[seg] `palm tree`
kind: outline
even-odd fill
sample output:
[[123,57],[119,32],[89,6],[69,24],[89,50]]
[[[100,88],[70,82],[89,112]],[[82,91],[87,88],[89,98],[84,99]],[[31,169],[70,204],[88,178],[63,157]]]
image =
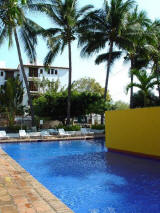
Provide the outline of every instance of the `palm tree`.
[[10,48],[13,44],[13,38],[15,38],[16,45],[20,64],[21,70],[25,84],[25,85],[27,92],[30,107],[32,120],[32,125],[34,125],[34,113],[32,104],[32,100],[26,75],[24,69],[21,51],[19,39],[20,36],[24,47],[24,49],[31,62],[34,62],[36,58],[35,47],[37,40],[35,36],[36,30],[40,30],[40,27],[35,23],[25,16],[25,9],[27,9],[27,1],[25,0],[18,1],[16,0],[0,0],[0,22],[1,26],[0,31],[0,46],[4,41],[7,37],[9,41],[9,46]]
[[50,0],[51,4],[40,4],[32,5],[33,10],[37,10],[46,13],[47,16],[56,24],[56,28],[51,28],[46,30],[45,33],[43,30],[42,34],[44,37],[48,37],[47,39],[47,43],[49,50],[48,54],[45,58],[44,63],[47,66],[49,66],[58,54],[63,52],[65,47],[67,46],[68,48],[69,71],[68,90],[67,111],[67,124],[71,123],[70,122],[71,97],[71,93],[72,73],[72,43],[76,38],[77,37],[80,24],[81,21],[84,16],[93,6],[87,4],[84,8],[78,9],[78,0]]
[[148,48],[148,52],[150,59],[153,63],[152,71],[153,69],[153,71],[156,75],[158,84],[157,87],[158,92],[159,96],[159,101],[160,99],[160,78],[159,80],[160,74],[160,20],[156,20],[148,27],[147,31],[148,29],[148,34],[152,36],[155,39],[151,41],[150,48]]
[[84,47],[83,48],[81,54],[83,56],[89,56],[93,54],[93,53],[97,53],[101,50],[105,48],[106,48],[106,44],[108,44],[109,48],[108,52],[97,57],[96,62],[98,64],[102,62],[107,61],[107,71],[105,85],[104,98],[106,101],[107,90],[108,92],[108,86],[109,76],[111,65],[115,58],[119,57],[121,53],[120,51],[115,51],[114,48],[116,45],[119,47],[125,42],[126,42],[125,36],[122,36],[122,31],[125,27],[126,23],[126,18],[128,13],[133,6],[134,4],[134,0],[126,0],[125,2],[122,0],[111,0],[109,5],[107,1],[105,1],[104,6],[102,9],[92,12],[86,16],[82,23],[83,27],[81,31],[81,34],[79,38],[79,45]]
[[156,77],[154,73],[147,74],[147,71],[145,70],[138,70],[134,69],[133,71],[132,69],[132,74],[137,78],[138,82],[139,83],[130,83],[127,87],[127,89],[126,87],[127,93],[130,88],[135,87],[139,89],[143,92],[144,98],[144,107],[147,106],[148,98],[151,92],[151,88],[152,90],[156,84],[157,86],[157,80],[155,79]]
[[[123,33],[125,35],[129,42],[123,45],[124,49],[127,53],[124,59],[131,62],[130,71],[131,85],[133,82],[133,77],[132,70],[135,69],[141,69],[142,67],[146,67],[149,62],[148,55],[148,49],[147,51],[148,45],[148,41],[147,41],[149,38],[146,30],[149,25],[151,24],[151,20],[149,19],[144,11],[138,11],[137,5],[133,12],[128,15],[127,24],[126,28]],[[130,108],[133,108],[133,87],[131,87],[130,90]]]

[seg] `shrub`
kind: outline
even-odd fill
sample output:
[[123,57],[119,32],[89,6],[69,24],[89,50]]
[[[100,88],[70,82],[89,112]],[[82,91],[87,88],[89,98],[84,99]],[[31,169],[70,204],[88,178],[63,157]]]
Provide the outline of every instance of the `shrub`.
[[99,124],[95,124],[97,125],[93,125],[92,124],[91,129],[101,130],[105,130],[105,125]]
[[62,128],[66,131],[79,131],[81,127],[78,125],[71,125],[67,126],[61,125],[59,125],[55,128],[60,129]]
[[[21,126],[11,126],[13,127],[9,127],[6,129],[7,133],[18,133],[21,128]],[[28,128],[24,125],[23,124],[22,129],[26,130]]]

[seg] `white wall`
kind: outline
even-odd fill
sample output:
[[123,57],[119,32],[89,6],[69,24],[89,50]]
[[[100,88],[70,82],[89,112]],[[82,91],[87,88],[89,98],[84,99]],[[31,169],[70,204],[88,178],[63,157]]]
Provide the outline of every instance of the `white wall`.
[[[0,70],[0,86],[3,85],[4,85],[5,81],[5,72],[2,70]],[[3,72],[3,76],[1,76],[1,72]]]
[[[47,69],[46,71],[44,67],[38,67],[38,79],[42,80],[44,78],[49,80],[50,81],[55,81],[59,79],[60,81],[61,86],[67,86],[68,84],[68,69],[55,67],[56,68],[51,68],[50,70],[52,69],[57,70],[57,74],[51,74],[51,70],[49,75]],[[28,106],[28,97],[24,81],[23,76],[19,65],[18,67],[19,71],[14,71],[14,76],[15,78],[18,74],[20,79],[23,83],[24,93],[23,103],[22,104],[26,106]],[[3,86],[5,82],[6,72],[8,72],[2,69],[0,71],[0,87],[2,84]],[[29,68],[28,66],[24,66],[27,79],[30,80],[32,79],[32,77],[29,77]],[[43,72],[41,75],[40,71],[42,68]],[[1,72],[3,72],[3,76],[1,76]],[[34,78],[36,79],[37,78],[33,77]]]

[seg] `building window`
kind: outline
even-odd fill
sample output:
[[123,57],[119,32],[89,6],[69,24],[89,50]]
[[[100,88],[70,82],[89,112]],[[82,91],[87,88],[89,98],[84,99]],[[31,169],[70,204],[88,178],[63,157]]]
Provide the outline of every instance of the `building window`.
[[43,69],[40,69],[40,74],[43,74]]
[[29,81],[29,87],[30,91],[38,91],[38,86],[35,82],[31,81]]
[[55,75],[59,74],[58,73],[57,69],[56,71],[55,69]]
[[36,68],[31,68],[33,67],[29,68],[29,77],[38,77],[38,69]]
[[50,74],[50,68],[48,71],[48,74]]
[[51,69],[51,73],[53,76],[54,72],[54,69]]
[[14,72],[12,71],[10,72],[6,72],[5,79],[6,80],[10,79],[11,77],[13,80],[14,76]]
[[1,72],[1,76],[3,76],[3,72]]

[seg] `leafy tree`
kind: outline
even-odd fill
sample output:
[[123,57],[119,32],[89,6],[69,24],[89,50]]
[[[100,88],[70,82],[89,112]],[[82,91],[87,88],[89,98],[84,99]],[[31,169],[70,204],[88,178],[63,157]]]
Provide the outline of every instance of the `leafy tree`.
[[6,82],[2,87],[1,85],[0,94],[0,105],[3,113],[4,112],[6,115],[9,123],[9,127],[12,127],[14,124],[15,116],[19,114],[23,113],[23,108],[22,104],[23,96],[23,91],[22,82],[20,82],[18,78],[13,79],[11,78],[6,81]]
[[28,2],[31,3],[31,0],[0,0],[0,21],[1,25],[0,34],[0,44],[2,44],[7,37],[9,41],[9,46],[10,48],[13,44],[13,38],[15,38],[18,55],[21,69],[23,76],[28,97],[31,112],[32,120],[32,124],[34,124],[34,113],[32,104],[32,100],[26,75],[24,69],[21,51],[20,45],[19,38],[20,37],[26,53],[29,58],[32,62],[34,62],[36,57],[35,48],[35,46],[37,42],[37,40],[35,36],[36,29],[40,31],[40,27],[28,18],[25,15],[26,10],[24,10],[28,8]]
[[[105,94],[104,93],[104,88],[102,88],[100,84],[97,82],[96,81],[94,78],[82,78],[78,80],[73,82],[72,86],[72,90],[75,90],[79,92],[83,92],[87,91],[93,93],[97,93],[101,95]],[[108,93],[107,98],[108,102],[110,100],[110,96]]]
[[144,98],[143,103],[144,107],[147,106],[148,102],[148,97],[150,93],[151,89],[153,89],[156,84],[157,84],[157,80],[154,78],[156,77],[154,73],[149,74],[148,75],[146,70],[132,70],[133,75],[137,78],[138,82],[139,83],[130,83],[127,87],[127,92],[131,87],[135,87],[139,89],[143,92]]
[[[36,115],[42,117],[49,117],[52,119],[64,121],[67,115],[67,109],[66,111],[67,101],[67,93],[66,91],[64,92],[57,92],[47,93],[34,100],[34,106]],[[78,93],[80,92],[74,91],[72,92],[71,101],[72,105],[71,106],[71,116],[72,118],[77,117],[83,115],[94,113],[99,114],[103,112],[107,109],[107,105],[102,96],[96,93],[84,92]]]
[[114,106],[114,109],[117,110],[125,110],[129,108],[129,107],[128,103],[126,103],[122,101],[116,101],[113,106]]
[[68,48],[69,71],[68,90],[67,111],[67,124],[71,123],[70,122],[71,99],[71,94],[72,72],[72,45],[71,47],[72,42],[76,39],[78,32],[79,27],[81,20],[88,10],[92,8],[91,4],[84,7],[80,9],[78,9],[78,0],[51,0],[49,1],[53,4],[39,4],[33,5],[33,8],[42,12],[46,13],[49,18],[56,24],[56,28],[51,28],[42,33],[44,37],[48,37],[47,46],[48,44],[49,52],[45,59],[45,65],[50,65],[53,60],[59,52],[63,52],[65,47],[67,46]]
[[83,32],[81,32],[81,35],[79,39],[79,45],[83,46],[82,53],[80,54],[85,55],[90,55],[94,53],[98,53],[102,49],[106,48],[106,44],[108,44],[109,48],[108,52],[99,56],[96,61],[96,63],[100,63],[104,61],[107,61],[107,70],[105,86],[104,95],[104,99],[106,99],[106,97],[108,89],[108,84],[109,76],[111,65],[114,61],[114,59],[120,56],[121,52],[119,51],[115,51],[114,48],[115,45],[119,46],[123,43],[126,42],[125,36],[121,36],[123,28],[125,27],[126,19],[128,13],[133,6],[134,4],[134,0],[125,0],[127,1],[119,0],[111,0],[109,5],[108,1],[105,1],[104,6],[102,9],[92,12],[87,16],[85,18],[82,23],[83,27]]

